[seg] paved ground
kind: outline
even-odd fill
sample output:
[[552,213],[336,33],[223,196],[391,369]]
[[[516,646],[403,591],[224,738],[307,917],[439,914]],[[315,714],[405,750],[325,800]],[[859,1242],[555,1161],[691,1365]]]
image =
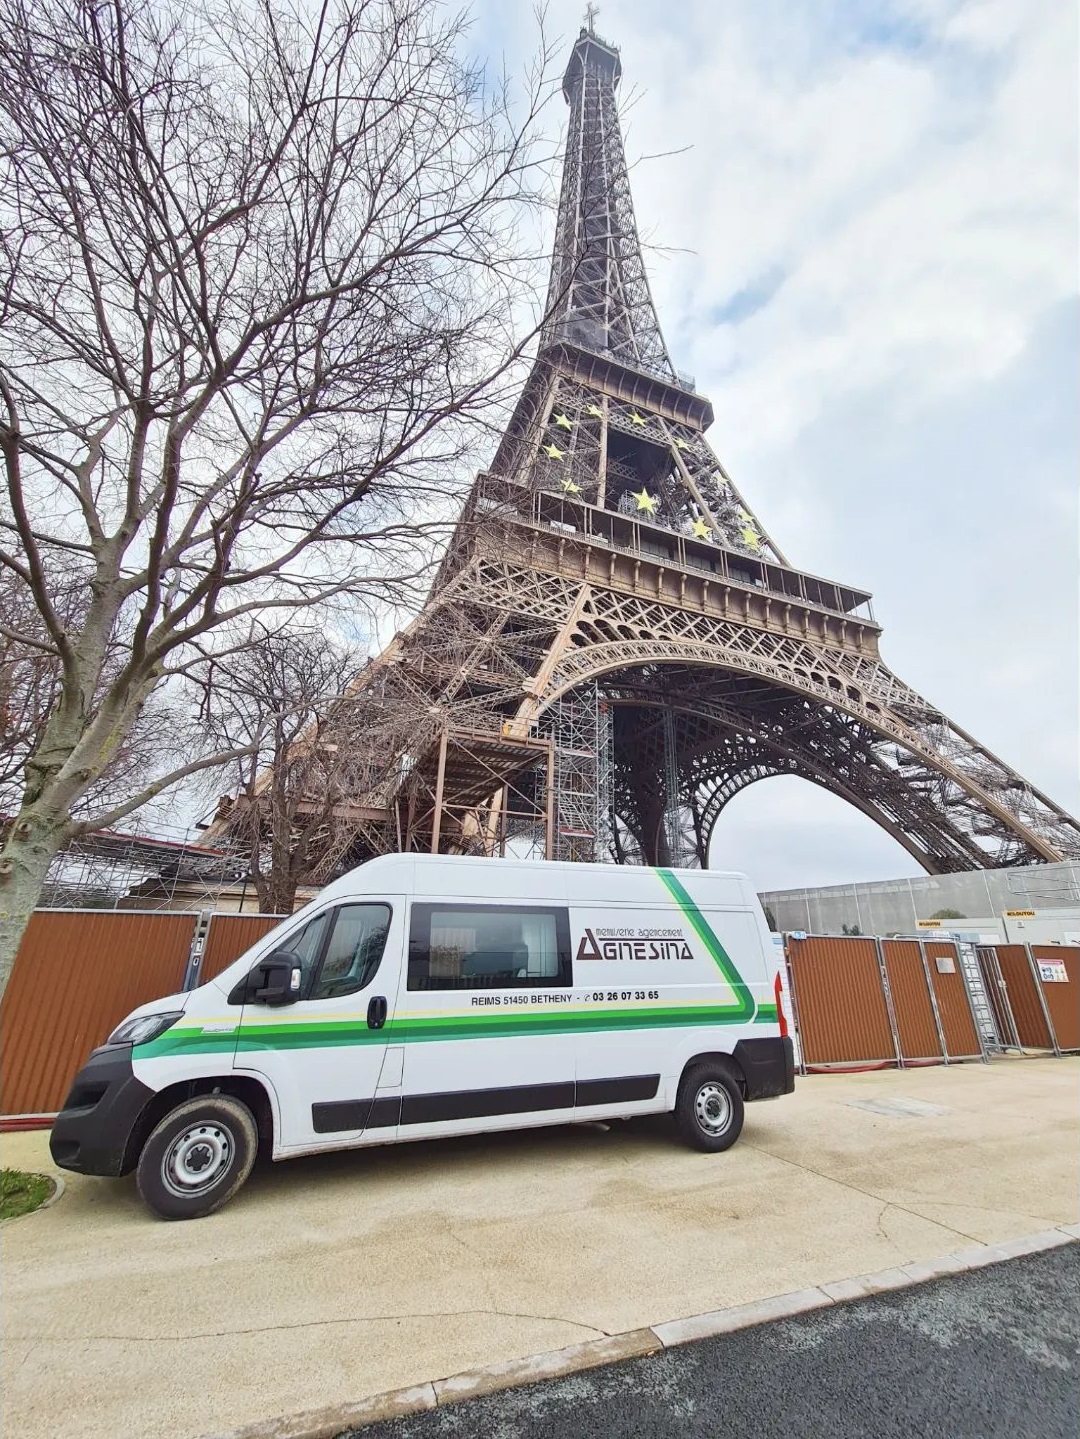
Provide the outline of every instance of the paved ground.
[[[132,1183],[67,1177],[68,1191],[53,1208],[3,1226],[4,1420],[21,1439],[191,1438],[248,1422],[332,1404],[595,1338],[1077,1221],[1077,1060],[1018,1060],[981,1065],[806,1079],[792,1098],[748,1107],[744,1138],[727,1155],[705,1156],[682,1147],[662,1122],[544,1131],[388,1147],[273,1166],[217,1216],[184,1225],[155,1222],[141,1206]],[[45,1135],[13,1135],[0,1142],[4,1164],[48,1168]]]
[[1062,1249],[670,1350],[659,1354],[354,1431],[358,1439],[468,1439],[476,1435],[498,1435],[500,1439],[647,1439],[675,1434],[689,1439],[942,1439],[1076,1439],[1080,1394],[1080,1243]]

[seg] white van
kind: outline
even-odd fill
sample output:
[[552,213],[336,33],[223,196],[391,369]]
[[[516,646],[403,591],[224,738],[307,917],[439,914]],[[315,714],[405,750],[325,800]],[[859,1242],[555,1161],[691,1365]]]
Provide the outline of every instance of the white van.
[[138,1008],[81,1069],[51,1133],[51,1153],[57,1165],[85,1174],[116,1176],[136,1170],[140,1195],[163,1218],[196,1218],[220,1207],[244,1184],[260,1148],[276,1160],[328,1150],[431,1137],[673,1111],[685,1140],[705,1151],[726,1150],[741,1133],[744,1101],[792,1093],[795,1067],[784,1013],[780,965],[759,903],[747,879],[736,874],[399,854],[375,859],[334,882],[206,985]]

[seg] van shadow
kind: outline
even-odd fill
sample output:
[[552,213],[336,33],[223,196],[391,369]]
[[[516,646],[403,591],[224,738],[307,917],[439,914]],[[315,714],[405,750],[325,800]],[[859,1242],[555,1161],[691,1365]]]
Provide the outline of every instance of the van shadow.
[[248,1188],[267,1200],[320,1182],[347,1181],[365,1184],[421,1183],[436,1177],[451,1182],[482,1171],[494,1179],[526,1169],[535,1173],[573,1161],[601,1157],[614,1146],[625,1152],[627,1148],[661,1153],[680,1146],[670,1115],[649,1115],[597,1124],[591,1123],[492,1132],[359,1147],[275,1162],[260,1160],[248,1182]]

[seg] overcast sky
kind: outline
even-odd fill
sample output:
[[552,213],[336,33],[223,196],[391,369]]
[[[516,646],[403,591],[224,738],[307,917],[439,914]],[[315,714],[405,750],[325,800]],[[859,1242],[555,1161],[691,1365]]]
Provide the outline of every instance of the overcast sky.
[[[887,663],[975,737],[1073,812],[1077,811],[1077,17],[1068,0],[606,0],[596,20],[597,33],[621,47],[628,159],[689,146],[687,153],[633,165],[632,180],[640,230],[650,244],[682,251],[647,257],[655,298],[673,359],[714,402],[713,448],[795,565],[872,590]],[[760,889],[921,873],[899,845],[845,803],[800,780],[778,778],[749,787],[724,812],[713,847],[712,866],[747,869]],[[478,0],[473,40],[478,54],[519,72],[536,35],[531,0]],[[584,12],[578,0],[550,0],[548,26],[569,51]],[[550,128],[565,123],[561,103],[548,114]]]

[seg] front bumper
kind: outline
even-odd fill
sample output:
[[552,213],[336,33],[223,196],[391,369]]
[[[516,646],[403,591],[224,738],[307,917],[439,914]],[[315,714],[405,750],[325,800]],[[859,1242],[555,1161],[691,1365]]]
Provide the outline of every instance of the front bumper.
[[742,1069],[745,1078],[747,1100],[771,1098],[793,1093],[795,1085],[795,1073],[793,1041],[790,1036],[741,1039],[735,1046],[733,1057]]
[[131,1142],[138,1120],[155,1093],[134,1076],[131,1045],[107,1045],[93,1051],[86,1063],[76,1076],[63,1108],[52,1125],[50,1150],[53,1160],[59,1167],[83,1174],[116,1177],[128,1172],[137,1160]]

